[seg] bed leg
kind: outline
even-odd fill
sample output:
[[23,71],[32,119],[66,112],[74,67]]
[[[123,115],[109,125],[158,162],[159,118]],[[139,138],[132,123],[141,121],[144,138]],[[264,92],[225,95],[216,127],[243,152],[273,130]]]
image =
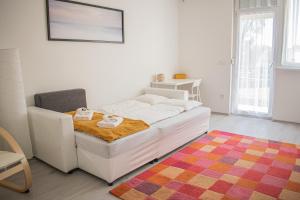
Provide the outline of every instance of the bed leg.
[[78,169],[76,168],[71,170],[66,174],[72,174]]
[[108,181],[107,185],[110,187],[114,185],[114,182],[109,183]]
[[158,162],[158,159],[155,159],[151,161],[150,160],[149,164],[155,164],[153,163]]

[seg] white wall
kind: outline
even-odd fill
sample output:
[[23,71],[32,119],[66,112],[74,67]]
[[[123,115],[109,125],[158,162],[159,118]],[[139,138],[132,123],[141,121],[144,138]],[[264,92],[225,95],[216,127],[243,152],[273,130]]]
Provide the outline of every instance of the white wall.
[[300,71],[298,70],[290,70],[276,69],[276,78],[275,87],[274,102],[273,115],[273,119],[282,121],[286,121],[300,123]]
[[[114,102],[136,95],[142,88],[148,86],[152,76],[157,72],[172,74],[177,71],[178,59],[182,71],[187,73],[194,77],[202,77],[204,81],[202,87],[202,96],[205,104],[209,106],[216,112],[229,113],[230,83],[230,70],[233,0],[222,1],[218,0],[185,0],[185,2],[172,0],[81,0],[85,2],[122,9],[125,11],[125,44],[82,43],[74,42],[59,42],[47,41],[46,17],[44,0],[0,0],[0,48],[20,47],[23,76],[25,84],[25,90],[28,106],[33,104],[33,94],[42,92],[80,87],[87,89],[89,107],[96,108],[103,104]],[[300,94],[299,89],[300,71],[276,70],[275,99],[273,112],[274,119],[287,121],[300,122],[300,109],[299,104]],[[178,40],[180,52],[178,56]]]
[[169,0],[81,0],[84,2],[121,9],[125,10],[125,44],[114,44],[47,41],[46,17],[45,0],[0,0],[0,48],[19,47],[20,52],[27,102],[28,106],[33,104],[33,94],[43,92],[74,88],[86,88],[89,107],[96,108],[101,105],[129,98],[139,93],[141,89],[149,85],[153,75],[157,72],[165,73],[170,75],[174,73],[178,65],[178,49],[177,44],[178,20],[178,1]]
[[[231,70],[230,63],[232,43],[233,25],[232,16],[233,18],[233,0],[219,1],[221,0],[186,0],[179,4],[179,63],[183,71],[194,77],[202,77],[204,80],[202,88],[202,96],[205,104],[212,108],[214,112],[229,113],[230,97],[230,92]],[[274,103],[273,108],[273,119],[276,120],[294,122],[300,123],[300,70],[289,70],[275,69]],[[281,52],[278,53],[276,61],[280,63]],[[282,32],[277,36],[282,38]],[[224,98],[220,97],[224,94]]]
[[193,77],[199,77],[203,78],[203,84],[201,90],[204,104],[212,108],[213,112],[229,113],[230,94],[231,54],[232,30],[233,0],[185,0],[184,3],[180,1],[179,8],[179,63],[183,71]]

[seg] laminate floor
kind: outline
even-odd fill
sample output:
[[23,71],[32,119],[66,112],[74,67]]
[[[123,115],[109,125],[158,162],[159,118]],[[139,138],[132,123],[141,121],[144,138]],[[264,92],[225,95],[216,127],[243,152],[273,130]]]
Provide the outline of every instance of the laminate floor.
[[[114,200],[117,199],[107,192],[113,187],[108,187],[104,181],[81,170],[77,170],[72,174],[64,174],[40,161],[33,158],[30,162],[33,175],[33,186],[30,193],[26,194],[21,194],[13,192],[3,188],[0,188],[0,200]],[[300,144],[300,124],[296,124],[279,122],[274,122],[269,120],[245,117],[241,116],[230,116],[217,114],[213,114],[211,120],[211,130],[221,130],[241,134],[262,138]],[[116,184],[118,184],[134,176],[153,165],[148,164],[143,167],[133,172],[119,180]],[[22,175],[16,175],[12,180],[19,182],[22,180]]]

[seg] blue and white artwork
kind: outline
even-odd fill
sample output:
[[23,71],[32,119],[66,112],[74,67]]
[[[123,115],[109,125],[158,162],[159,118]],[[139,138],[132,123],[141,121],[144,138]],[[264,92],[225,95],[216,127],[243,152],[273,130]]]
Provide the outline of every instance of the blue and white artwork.
[[123,11],[115,9],[108,8],[87,4],[80,3],[76,2],[59,0],[48,0],[48,36],[49,40],[59,40],[82,41],[108,42],[124,43],[123,22]]

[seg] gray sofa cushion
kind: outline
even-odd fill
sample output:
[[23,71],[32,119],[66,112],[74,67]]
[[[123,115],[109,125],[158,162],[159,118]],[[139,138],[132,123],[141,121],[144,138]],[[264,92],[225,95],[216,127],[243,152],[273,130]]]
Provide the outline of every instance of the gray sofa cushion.
[[71,89],[73,90],[68,90],[45,93],[37,94],[34,97],[35,102],[35,106],[46,109],[59,112],[65,112],[74,111],[79,108],[83,107],[87,107],[86,97],[86,93],[84,89]]

